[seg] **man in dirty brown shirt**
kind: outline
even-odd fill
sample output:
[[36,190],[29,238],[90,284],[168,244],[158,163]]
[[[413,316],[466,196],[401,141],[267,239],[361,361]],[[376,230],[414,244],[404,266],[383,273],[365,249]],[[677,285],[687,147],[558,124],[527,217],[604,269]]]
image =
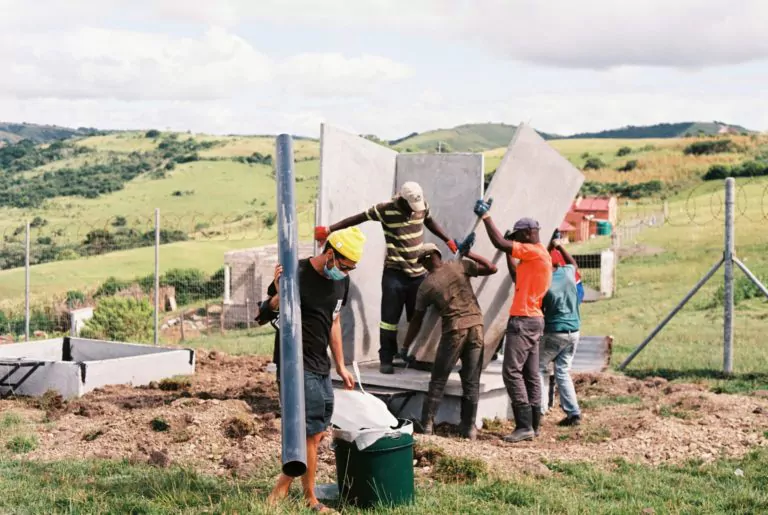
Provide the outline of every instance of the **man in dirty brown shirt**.
[[443,395],[448,377],[459,359],[463,362],[460,372],[462,387],[461,416],[461,435],[470,439],[476,439],[475,421],[479,397],[479,382],[483,360],[483,316],[470,282],[470,277],[491,275],[497,272],[496,266],[480,256],[469,252],[466,259],[444,262],[437,246],[433,244],[424,244],[419,254],[419,261],[428,271],[427,277],[419,287],[415,303],[415,312],[407,332],[402,353],[406,356],[409,347],[420,331],[427,307],[434,306],[442,318],[442,335],[433,365],[428,392],[422,411],[421,430],[427,434],[432,434],[434,417]]

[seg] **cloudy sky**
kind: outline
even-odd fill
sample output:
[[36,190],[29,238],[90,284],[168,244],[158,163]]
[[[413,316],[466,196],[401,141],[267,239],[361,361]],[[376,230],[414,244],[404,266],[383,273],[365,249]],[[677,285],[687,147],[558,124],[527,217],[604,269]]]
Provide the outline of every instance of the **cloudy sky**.
[[0,0],[0,120],[118,129],[154,128],[216,133],[290,133],[317,136],[324,121],[358,132],[393,138],[412,132],[470,122],[529,122],[541,130],[562,134],[657,122],[720,120],[768,131],[768,0],[644,0],[640,2],[597,0]]

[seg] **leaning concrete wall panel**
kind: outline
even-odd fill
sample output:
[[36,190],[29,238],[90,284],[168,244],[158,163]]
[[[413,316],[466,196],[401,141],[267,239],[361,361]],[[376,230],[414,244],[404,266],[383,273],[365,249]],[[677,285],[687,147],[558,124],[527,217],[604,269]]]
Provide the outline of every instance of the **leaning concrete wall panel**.
[[[490,184],[486,196],[494,198],[490,214],[501,232],[511,228],[516,220],[523,217],[530,217],[540,221],[542,242],[546,245],[554,229],[559,226],[583,183],[584,177],[573,165],[549,145],[529,126],[521,124],[516,133]],[[491,277],[473,279],[477,297],[484,314],[485,338],[485,361],[487,365],[505,331],[514,288],[506,266],[505,257],[492,246],[484,227],[478,227],[477,238],[473,251],[483,256],[492,258],[499,268],[499,272]]]
[[[395,184],[396,152],[365,139],[325,124],[321,128],[321,167],[318,204],[316,218],[318,224],[329,225],[349,216],[359,213],[380,202],[388,201],[392,196]],[[379,342],[378,326],[380,319],[381,279],[386,249],[381,226],[371,221],[359,225],[367,238],[363,257],[357,268],[351,275],[351,287],[347,305],[342,312],[342,321],[345,359],[363,361],[377,359]]]
[[[475,218],[472,211],[475,201],[483,195],[484,172],[482,154],[457,153],[455,154],[401,154],[397,156],[396,191],[406,182],[414,181],[420,184],[424,192],[424,196],[430,207],[431,217],[440,224],[450,238],[464,239],[467,227],[471,226]],[[415,358],[421,361],[433,362],[441,331],[440,317],[433,309],[429,309],[425,318],[422,329],[415,342],[412,352]],[[440,249],[445,259],[450,259],[450,251],[443,241],[425,229],[425,242],[435,243]],[[399,323],[398,335],[399,345],[403,343],[408,327],[404,312]]]

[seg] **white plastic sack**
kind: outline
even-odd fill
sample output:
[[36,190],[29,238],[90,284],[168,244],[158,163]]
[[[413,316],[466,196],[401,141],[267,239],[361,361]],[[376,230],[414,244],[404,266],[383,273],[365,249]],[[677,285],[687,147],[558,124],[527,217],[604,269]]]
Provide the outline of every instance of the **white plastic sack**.
[[[357,383],[362,391],[352,390],[335,390],[334,395],[334,409],[331,419],[331,423],[334,427],[334,436],[349,442],[355,442],[360,451],[371,445],[384,435],[395,432],[407,432],[408,429],[402,430],[398,428],[399,423],[396,417],[390,413],[385,403],[375,396],[365,392],[360,381],[359,369],[355,361],[353,367],[356,375]],[[412,425],[409,430],[412,434]]]

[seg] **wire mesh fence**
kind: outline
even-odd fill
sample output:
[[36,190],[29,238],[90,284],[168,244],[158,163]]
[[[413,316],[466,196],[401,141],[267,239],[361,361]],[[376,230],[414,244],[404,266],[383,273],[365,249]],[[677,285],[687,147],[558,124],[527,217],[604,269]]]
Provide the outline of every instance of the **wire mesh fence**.
[[[0,244],[0,339],[7,342],[40,339],[68,334],[104,339],[148,343],[176,342],[221,334],[230,329],[249,328],[258,311],[262,283],[257,259],[269,255],[274,242],[276,216],[213,215],[159,216],[157,224],[152,210],[132,217],[117,216],[83,225],[49,223],[42,215],[7,229]],[[315,210],[305,207],[299,213],[301,238],[310,239]],[[241,255],[250,260],[244,268],[226,264],[229,255]]]

